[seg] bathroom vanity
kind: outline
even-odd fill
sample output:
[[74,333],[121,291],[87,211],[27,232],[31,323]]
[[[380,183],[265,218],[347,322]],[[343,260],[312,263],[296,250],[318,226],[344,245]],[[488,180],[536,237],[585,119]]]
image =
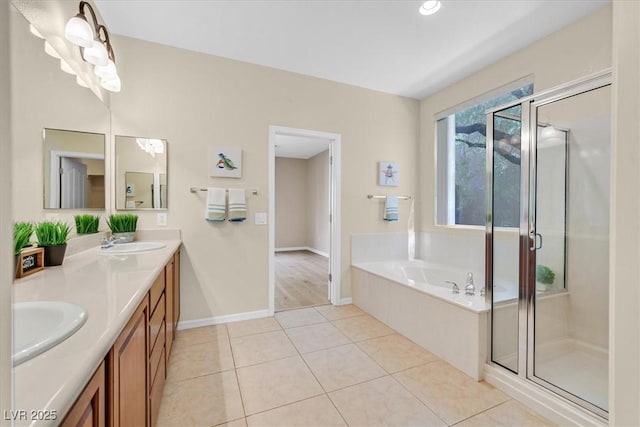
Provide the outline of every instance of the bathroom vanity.
[[16,301],[46,300],[61,300],[80,305],[88,311],[88,320],[76,333],[46,352],[15,367],[15,409],[26,411],[24,419],[16,419],[15,425],[111,426],[152,426],[156,424],[167,371],[167,366],[179,317],[180,291],[180,248],[179,231],[174,240],[164,240],[165,247],[153,251],[120,255],[104,255],[96,246],[67,258],[61,267],[56,267],[18,281],[14,284]]

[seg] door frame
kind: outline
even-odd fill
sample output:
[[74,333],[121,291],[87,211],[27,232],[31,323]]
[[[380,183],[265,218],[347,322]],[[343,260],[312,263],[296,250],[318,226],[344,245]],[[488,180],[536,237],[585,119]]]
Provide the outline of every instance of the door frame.
[[60,209],[60,181],[59,177],[60,159],[64,157],[77,159],[80,158],[101,160],[105,161],[105,154],[101,153],[97,153],[75,152],[51,150],[50,155],[49,184],[49,205],[44,208]]
[[329,190],[330,198],[330,234],[329,267],[331,279],[328,283],[330,302],[334,305],[339,305],[341,298],[341,241],[340,237],[341,221],[341,210],[340,206],[341,194],[341,135],[333,133],[311,130],[278,126],[269,126],[269,165],[268,169],[269,177],[269,233],[269,270],[268,287],[269,315],[273,316],[275,312],[275,186],[275,151],[276,139],[277,135],[326,139],[329,143],[330,165],[330,186]]

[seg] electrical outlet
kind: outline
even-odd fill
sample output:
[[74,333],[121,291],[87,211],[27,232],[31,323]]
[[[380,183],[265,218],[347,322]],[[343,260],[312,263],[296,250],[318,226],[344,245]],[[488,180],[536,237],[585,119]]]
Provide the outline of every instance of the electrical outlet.
[[157,225],[160,226],[167,226],[167,213],[165,212],[161,212],[163,213],[157,213]]

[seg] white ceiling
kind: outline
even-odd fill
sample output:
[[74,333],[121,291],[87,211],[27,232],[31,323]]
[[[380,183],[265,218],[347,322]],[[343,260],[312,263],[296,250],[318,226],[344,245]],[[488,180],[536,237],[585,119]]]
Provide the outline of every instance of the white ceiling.
[[305,137],[301,137],[281,135],[276,135],[275,144],[275,156],[300,159],[308,159],[324,151],[328,150],[330,141],[325,139]]
[[111,32],[145,40],[304,74],[390,93],[421,99],[501,58],[590,13],[611,1],[605,0],[443,0],[441,10],[433,16],[422,16],[417,12],[421,2],[413,0],[259,0],[94,0]]

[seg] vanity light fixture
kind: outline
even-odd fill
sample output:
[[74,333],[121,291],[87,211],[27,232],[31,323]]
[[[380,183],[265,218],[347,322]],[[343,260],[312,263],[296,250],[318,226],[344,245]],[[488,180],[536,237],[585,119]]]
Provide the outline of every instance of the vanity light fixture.
[[[98,23],[94,9],[88,2],[83,0],[79,4],[79,13],[70,19],[67,23],[65,29],[65,36],[67,40],[79,46],[83,60],[95,66],[94,72],[100,79],[100,85],[105,89],[112,92],[119,92],[121,89],[121,81],[118,75],[115,63],[115,56],[110,42],[107,28],[103,25]],[[86,16],[85,10],[88,10],[92,19],[93,29]]]
[[159,139],[145,138],[136,138],[136,141],[140,149],[148,153],[153,157],[157,154],[164,154],[164,146],[163,141]]
[[60,67],[63,72],[73,75],[75,75],[75,72],[64,59],[60,59]]
[[423,3],[422,4],[419,9],[420,14],[427,16],[428,15],[432,15],[436,13],[440,8],[442,3],[438,0],[428,0]]

